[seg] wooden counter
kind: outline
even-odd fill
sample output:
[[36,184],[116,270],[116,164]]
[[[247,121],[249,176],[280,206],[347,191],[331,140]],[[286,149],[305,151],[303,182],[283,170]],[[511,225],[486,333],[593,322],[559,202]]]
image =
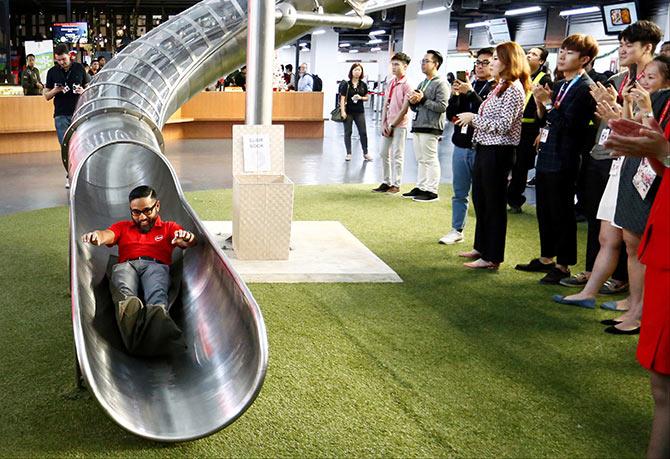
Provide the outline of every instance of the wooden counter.
[[[9,96],[0,98],[0,154],[52,151],[59,151],[53,118],[53,103],[40,96]],[[166,139],[189,139],[232,138],[232,125],[244,123],[245,112],[245,94],[241,92],[202,92],[181,107],[170,119],[162,131]],[[273,123],[285,125],[285,138],[322,138],[324,130],[323,105],[323,93],[315,92],[306,93],[288,92],[273,93]]]

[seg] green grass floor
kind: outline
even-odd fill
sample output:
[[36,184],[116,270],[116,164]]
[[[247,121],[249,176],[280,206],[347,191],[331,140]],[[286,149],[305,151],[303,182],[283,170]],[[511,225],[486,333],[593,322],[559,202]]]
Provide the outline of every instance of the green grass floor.
[[[145,441],[124,431],[106,416],[91,395],[73,390],[73,347],[67,282],[67,208],[57,208],[0,217],[0,283],[0,456],[199,457],[320,456],[455,457],[643,457],[648,438],[652,412],[648,377],[635,361],[636,338],[605,335],[599,321],[613,314],[553,304],[549,297],[565,288],[538,285],[539,275],[513,271],[514,264],[538,255],[539,245],[533,209],[509,219],[506,262],[498,273],[465,271],[455,253],[470,247],[475,223],[471,212],[466,243],[448,247],[435,243],[450,227],[450,187],[444,187],[440,203],[422,204],[369,192],[370,185],[296,187],[294,220],[338,220],[405,279],[403,284],[255,284],[250,286],[265,316],[270,346],[269,368],[263,390],[248,412],[226,430],[205,439],[173,446]],[[188,193],[189,201],[204,220],[231,219],[231,190]],[[583,255],[585,227],[580,224],[580,251]]]

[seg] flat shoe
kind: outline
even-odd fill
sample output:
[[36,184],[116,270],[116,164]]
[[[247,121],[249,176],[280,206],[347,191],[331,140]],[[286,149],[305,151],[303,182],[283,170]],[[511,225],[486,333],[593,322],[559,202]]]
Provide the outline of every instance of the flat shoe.
[[566,297],[562,295],[557,294],[552,297],[553,301],[561,304],[577,306],[582,308],[591,309],[595,309],[595,299],[573,300],[566,299]]
[[463,252],[458,254],[459,257],[471,259],[475,260],[480,258],[480,254],[477,252],[473,250],[474,251],[467,252]]
[[621,330],[617,328],[614,326],[610,326],[603,330],[607,333],[617,335],[638,335],[640,332],[640,328],[639,326],[633,329],[629,330]]
[[622,309],[618,309],[617,306],[617,302],[615,301],[609,301],[601,304],[599,308],[612,311],[624,312],[628,311],[628,308]]
[[468,268],[473,269],[481,269],[496,270],[499,268],[499,264],[491,262],[486,261],[480,258],[475,261],[471,262],[464,263],[463,265]]
[[606,319],[599,322],[603,325],[612,326],[614,326],[619,324],[623,322],[615,319]]

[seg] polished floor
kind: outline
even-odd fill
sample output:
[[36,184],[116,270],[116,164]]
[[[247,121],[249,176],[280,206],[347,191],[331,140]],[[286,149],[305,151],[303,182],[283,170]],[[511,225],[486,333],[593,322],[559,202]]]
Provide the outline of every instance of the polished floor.
[[[370,152],[375,159],[371,162],[364,161],[356,129],[353,140],[353,159],[349,162],[344,161],[343,125],[327,121],[323,139],[287,139],[285,145],[285,163],[286,175],[297,184],[380,183],[382,176],[382,167],[378,154],[381,138],[376,121],[368,115],[367,124]],[[60,153],[53,152],[7,155],[0,156],[0,215],[37,209],[67,205],[68,194],[64,187],[65,173],[60,160]],[[185,191],[201,190],[232,187],[231,160],[231,140],[180,140],[166,143],[166,154],[176,172]],[[452,178],[451,157],[454,148],[450,140],[452,127],[449,123],[439,146],[439,158],[442,170],[442,182],[450,183]],[[411,183],[416,180],[416,163],[411,140],[407,141],[403,182]]]

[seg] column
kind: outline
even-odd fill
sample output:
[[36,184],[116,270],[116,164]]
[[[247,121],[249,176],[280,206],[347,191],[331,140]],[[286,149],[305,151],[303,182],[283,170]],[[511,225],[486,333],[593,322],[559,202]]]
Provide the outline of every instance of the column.
[[338,57],[339,35],[330,28],[326,28],[326,33],[311,36],[311,48],[309,66],[309,73],[316,74],[321,78],[323,82],[324,102],[323,107],[324,113],[324,117],[328,117],[335,106],[335,98],[338,88],[337,81],[345,77],[338,74]]
[[444,5],[443,0],[433,1],[426,0],[418,3],[411,3],[406,5],[402,47],[402,51],[410,56],[412,61],[408,69],[408,80],[414,88],[424,77],[421,71],[421,61],[427,49],[433,49],[440,52],[445,60],[440,69],[439,74],[446,77],[447,69],[448,35],[450,20],[450,9],[425,15],[418,15],[419,9],[427,9]]

